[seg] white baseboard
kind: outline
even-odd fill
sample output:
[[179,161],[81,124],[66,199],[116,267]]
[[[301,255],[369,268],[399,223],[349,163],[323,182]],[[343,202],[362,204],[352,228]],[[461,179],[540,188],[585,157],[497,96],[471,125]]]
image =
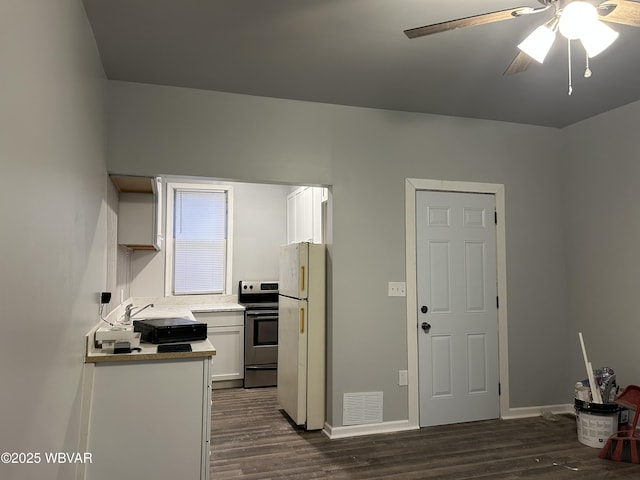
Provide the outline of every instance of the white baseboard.
[[550,411],[555,414],[575,413],[574,404],[557,404],[555,405],[536,406],[528,407],[510,408],[507,414],[502,416],[503,420],[540,416],[545,411]]
[[[396,432],[419,429],[419,427],[410,424],[408,420],[402,420],[370,424],[335,427],[325,423],[322,431],[328,438],[333,439],[345,438],[366,435]],[[510,408],[508,414],[502,417],[503,420],[510,420],[514,419],[541,416],[544,411],[550,411],[555,414],[560,414],[575,413],[574,404],[557,404],[551,405],[526,407]]]
[[231,388],[236,388],[243,387],[243,380],[233,379],[235,380],[217,380],[211,382],[212,390],[226,389]]
[[323,430],[324,434],[331,439],[343,438],[384,433],[396,432],[419,429],[419,427],[411,425],[408,420],[403,420],[399,421],[394,421],[371,424],[345,426],[337,427],[333,427],[325,422]]

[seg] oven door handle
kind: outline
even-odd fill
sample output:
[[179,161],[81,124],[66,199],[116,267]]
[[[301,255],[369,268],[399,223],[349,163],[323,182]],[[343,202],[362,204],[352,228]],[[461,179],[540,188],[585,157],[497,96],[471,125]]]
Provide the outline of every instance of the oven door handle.
[[266,365],[254,365],[246,366],[245,369],[248,370],[276,370],[278,365],[274,364],[268,364]]
[[247,317],[253,320],[278,320],[278,315],[268,315],[252,314],[248,314]]

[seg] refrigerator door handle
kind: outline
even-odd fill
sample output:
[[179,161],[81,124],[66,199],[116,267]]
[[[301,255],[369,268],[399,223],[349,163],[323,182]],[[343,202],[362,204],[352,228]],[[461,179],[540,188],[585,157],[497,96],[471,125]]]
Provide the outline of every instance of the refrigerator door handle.
[[300,269],[300,288],[303,293],[305,289],[305,266],[301,266]]
[[300,327],[300,334],[303,334],[304,332],[304,325],[305,321],[304,308],[300,308],[300,323],[299,321]]

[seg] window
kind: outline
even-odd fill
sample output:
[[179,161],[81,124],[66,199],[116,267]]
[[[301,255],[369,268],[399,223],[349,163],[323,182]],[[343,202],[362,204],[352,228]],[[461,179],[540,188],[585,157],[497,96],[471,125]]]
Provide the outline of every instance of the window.
[[167,218],[166,295],[211,294],[223,294],[231,292],[230,278],[231,270],[232,187],[206,184],[189,184],[167,183]]

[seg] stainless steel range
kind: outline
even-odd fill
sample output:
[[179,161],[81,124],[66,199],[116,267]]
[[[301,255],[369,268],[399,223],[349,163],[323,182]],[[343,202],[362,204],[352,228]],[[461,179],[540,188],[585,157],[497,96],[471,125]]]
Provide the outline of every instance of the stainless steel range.
[[277,385],[278,337],[278,281],[239,281],[238,302],[245,307],[245,359],[244,388],[273,386]]

